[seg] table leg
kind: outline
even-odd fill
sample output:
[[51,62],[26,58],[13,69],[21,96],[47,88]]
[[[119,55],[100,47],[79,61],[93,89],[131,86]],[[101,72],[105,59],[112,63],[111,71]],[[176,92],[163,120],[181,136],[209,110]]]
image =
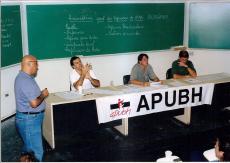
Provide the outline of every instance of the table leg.
[[184,124],[189,125],[191,120],[191,107],[187,107],[185,108],[184,109],[184,114],[182,115],[177,116],[173,117],[175,118],[183,123],[186,123]]
[[122,134],[126,136],[128,135],[128,118],[124,118],[123,120],[122,118],[122,124],[118,126],[115,126],[115,130],[116,129]]

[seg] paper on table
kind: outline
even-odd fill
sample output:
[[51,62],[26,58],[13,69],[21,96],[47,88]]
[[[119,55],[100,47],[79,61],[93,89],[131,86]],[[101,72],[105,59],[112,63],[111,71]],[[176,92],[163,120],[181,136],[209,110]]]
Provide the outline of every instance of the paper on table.
[[168,82],[168,85],[175,86],[184,86],[188,85],[184,83],[179,81],[173,80],[175,81],[171,81],[169,84]]
[[150,86],[160,85],[162,83],[160,82],[150,82]]
[[144,87],[132,85],[130,85],[124,86],[126,87],[121,90],[125,93],[134,93],[142,91],[152,91],[157,89],[161,89],[168,88],[168,86],[166,85],[156,84],[154,85],[154,84],[148,87]]
[[154,88],[155,89],[161,89],[168,88],[170,86],[161,84],[159,85],[151,85],[150,87]]
[[201,83],[201,81],[193,78],[187,78],[189,79],[185,79],[183,80],[189,83],[196,84],[197,83]]
[[230,76],[230,74],[226,73],[219,73],[221,74],[216,74],[221,78],[229,78]]
[[212,75],[202,76],[198,76],[197,79],[199,79],[201,81],[205,82],[210,81],[219,80],[223,79],[228,78],[230,77],[229,74],[223,73],[219,73],[221,74]]
[[126,87],[121,90],[125,93],[133,93],[140,92],[140,87],[139,86],[131,85],[127,85],[123,86]]
[[168,87],[167,85],[152,85],[149,87],[144,87],[140,88],[140,91],[151,91],[159,89],[169,88]]
[[84,90],[84,93],[88,93],[99,94],[112,95],[116,95],[124,93],[121,91],[117,91],[105,89],[100,89],[94,88],[96,89],[92,89]]
[[79,98],[83,95],[81,95],[77,92],[73,91],[69,91],[67,92],[59,92],[55,93],[55,95],[61,97],[61,98],[69,100],[70,98],[70,100],[78,98]]

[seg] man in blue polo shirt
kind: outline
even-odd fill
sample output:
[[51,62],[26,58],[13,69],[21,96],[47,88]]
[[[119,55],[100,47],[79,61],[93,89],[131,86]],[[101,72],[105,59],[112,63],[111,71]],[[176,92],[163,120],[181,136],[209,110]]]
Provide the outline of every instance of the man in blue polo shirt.
[[42,161],[43,154],[42,133],[42,124],[44,116],[45,103],[44,99],[49,95],[47,88],[41,91],[38,85],[34,79],[37,73],[38,69],[38,65],[37,60],[33,55],[27,55],[23,57],[21,64],[21,70],[18,74],[15,80],[14,87],[16,102],[16,126],[22,139],[24,144],[22,149],[22,153],[33,153],[38,161]]

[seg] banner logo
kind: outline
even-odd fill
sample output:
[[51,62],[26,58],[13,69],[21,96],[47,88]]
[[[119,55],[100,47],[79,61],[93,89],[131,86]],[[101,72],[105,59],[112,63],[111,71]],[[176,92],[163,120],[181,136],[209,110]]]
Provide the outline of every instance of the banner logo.
[[111,112],[110,117],[114,117],[112,118],[117,117],[123,115],[129,115],[131,111],[130,106],[130,102],[124,102],[124,98],[123,100],[119,99],[118,98],[118,102],[115,104],[111,104],[110,106]]

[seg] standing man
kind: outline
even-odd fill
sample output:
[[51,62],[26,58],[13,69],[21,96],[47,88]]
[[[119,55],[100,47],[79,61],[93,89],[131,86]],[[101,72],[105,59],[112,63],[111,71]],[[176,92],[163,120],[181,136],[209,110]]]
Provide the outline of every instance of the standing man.
[[33,153],[38,161],[42,161],[44,150],[43,152],[42,133],[42,124],[44,116],[45,103],[44,99],[49,95],[47,88],[41,91],[39,87],[34,78],[35,78],[38,70],[38,64],[37,59],[31,55],[27,55],[23,57],[21,64],[21,70],[18,74],[15,80],[14,87],[16,102],[16,127],[22,139],[24,144],[22,150],[22,154],[27,153]]
[[174,79],[179,79],[186,78],[195,77],[197,76],[196,69],[195,69],[193,64],[189,59],[188,61],[189,57],[189,53],[185,50],[183,50],[179,52],[179,59],[173,62],[172,65],[172,74]]
[[146,54],[140,54],[138,57],[138,63],[135,64],[132,69],[130,79],[130,83],[133,84],[143,86],[150,86],[150,81],[152,81],[156,82],[160,81],[159,79],[154,72],[152,66],[148,64],[148,55]]

